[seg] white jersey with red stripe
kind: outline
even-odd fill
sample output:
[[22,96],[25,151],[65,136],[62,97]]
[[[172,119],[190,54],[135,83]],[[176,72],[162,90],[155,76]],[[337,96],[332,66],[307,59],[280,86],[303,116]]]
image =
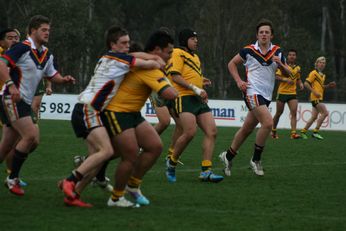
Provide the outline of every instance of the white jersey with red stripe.
[[135,61],[135,57],[124,53],[116,53],[110,51],[100,59],[96,65],[94,74],[85,90],[78,96],[78,102],[85,104],[90,104],[95,110],[102,111],[108,104],[111,99],[116,93],[120,85],[124,78],[126,73],[130,72],[130,67],[134,65]]
[[[13,46],[0,58],[7,63],[10,68],[10,76],[12,80],[15,84],[19,91],[22,98],[27,104],[31,105],[34,96],[37,88],[40,82],[43,77],[51,78],[58,73],[54,65],[54,60],[53,55],[49,52],[47,47],[42,46],[40,50],[37,49],[32,39],[29,37],[28,39]],[[4,87],[4,94],[7,95],[9,94],[7,87]]]
[[255,44],[248,45],[240,50],[239,54],[244,61],[244,65],[246,68],[247,81],[248,85],[246,95],[261,95],[267,100],[271,101],[275,82],[275,74],[278,67],[277,63],[272,61],[272,56],[279,56],[282,62],[285,63],[285,60],[282,54],[280,46],[273,45],[271,44],[266,54],[262,54],[257,41]]

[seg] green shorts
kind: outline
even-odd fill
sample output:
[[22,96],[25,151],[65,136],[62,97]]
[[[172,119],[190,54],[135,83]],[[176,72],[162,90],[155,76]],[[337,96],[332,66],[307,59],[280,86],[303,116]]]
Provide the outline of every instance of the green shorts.
[[135,128],[140,124],[145,121],[140,112],[115,112],[107,110],[104,110],[101,114],[101,118],[103,123],[106,128],[108,133],[111,137],[121,133],[126,130],[131,128]]
[[45,84],[44,79],[42,79],[39,84],[37,88],[34,96],[40,96],[45,94]]
[[296,99],[297,99],[297,95],[295,94],[278,94],[276,100],[280,101],[284,103],[285,103],[291,100]]
[[174,102],[174,109],[175,113],[179,115],[180,113],[185,112],[189,112],[195,115],[195,116],[199,115],[203,113],[210,112],[211,110],[208,105],[208,104],[203,102],[201,98],[198,96],[188,95],[190,96],[182,96],[177,98]]

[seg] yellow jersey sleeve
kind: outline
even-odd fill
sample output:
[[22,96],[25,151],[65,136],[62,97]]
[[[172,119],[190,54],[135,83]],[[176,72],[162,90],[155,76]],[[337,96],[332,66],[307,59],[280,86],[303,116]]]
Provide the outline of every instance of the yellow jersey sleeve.
[[120,112],[136,112],[140,111],[150,94],[151,94],[152,90],[156,91],[160,94],[163,89],[170,86],[165,77],[166,77],[162,71],[158,70],[145,70],[141,69],[143,70],[132,71],[128,73],[123,81],[120,86],[116,94],[109,103],[106,109],[111,111]]

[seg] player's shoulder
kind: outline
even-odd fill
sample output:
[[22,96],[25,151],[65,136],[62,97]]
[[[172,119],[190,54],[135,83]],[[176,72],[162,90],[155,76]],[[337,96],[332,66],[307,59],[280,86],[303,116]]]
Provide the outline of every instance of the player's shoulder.
[[128,64],[130,64],[131,63],[133,58],[135,58],[131,55],[126,53],[114,52],[109,51],[109,52],[106,53],[102,58],[106,59],[110,59],[116,61],[122,62]]

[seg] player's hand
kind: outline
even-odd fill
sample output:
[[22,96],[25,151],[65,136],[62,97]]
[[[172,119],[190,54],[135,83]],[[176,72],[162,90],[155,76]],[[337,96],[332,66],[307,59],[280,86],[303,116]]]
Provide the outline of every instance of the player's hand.
[[201,97],[203,102],[206,103],[208,103],[208,95],[206,91],[202,90],[201,95],[200,93],[200,97]]
[[321,94],[317,92],[313,92],[314,95],[318,98],[322,97],[321,96]]
[[21,99],[20,93],[16,86],[14,85],[16,84],[12,84],[12,85],[8,87],[9,92],[13,101],[15,102],[19,102]]
[[157,61],[160,67],[159,69],[165,70],[164,69],[166,65],[166,62],[160,57],[158,55],[155,61]]
[[329,83],[328,82],[328,87],[331,88],[335,88],[336,87],[336,83],[337,82],[333,81]]
[[46,89],[46,95],[51,95],[53,91],[52,92],[52,88],[48,87]]
[[275,62],[280,65],[283,65],[279,56],[273,56],[272,59],[273,62]]
[[294,83],[294,81],[288,78],[287,77],[287,82],[289,85],[293,85]]
[[237,82],[237,85],[239,89],[243,92],[246,92],[247,86],[248,85],[247,82],[245,82],[241,80]]
[[64,78],[64,82],[66,83],[70,83],[75,84],[76,81],[75,78],[74,79],[71,75],[67,75],[62,78]]
[[299,87],[300,87],[300,90],[304,90],[304,84],[301,83]]
[[203,87],[207,87],[211,85],[211,80],[207,78],[203,77]]

